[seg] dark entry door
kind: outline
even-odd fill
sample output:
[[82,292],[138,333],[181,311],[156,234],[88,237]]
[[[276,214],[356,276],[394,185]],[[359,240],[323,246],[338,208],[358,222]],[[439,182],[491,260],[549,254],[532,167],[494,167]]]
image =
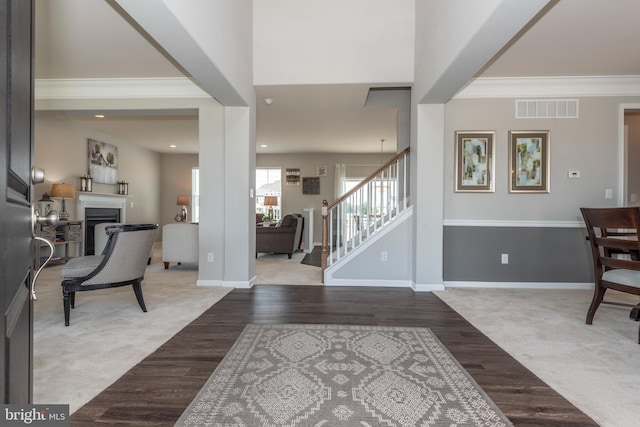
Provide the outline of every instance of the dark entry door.
[[6,336],[0,342],[0,376],[2,383],[0,394],[4,403],[27,404],[31,401],[32,365],[32,303],[30,297],[30,282],[32,275],[31,203],[32,199],[31,171],[33,150],[32,137],[32,91],[32,21],[33,3],[29,0],[0,0],[0,224],[0,304],[2,311],[0,318],[0,327]]

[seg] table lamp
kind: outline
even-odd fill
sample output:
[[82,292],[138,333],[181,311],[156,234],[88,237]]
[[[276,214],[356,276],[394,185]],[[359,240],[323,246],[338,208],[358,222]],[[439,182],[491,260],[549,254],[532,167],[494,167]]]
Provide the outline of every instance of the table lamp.
[[190,200],[189,196],[183,196],[178,196],[177,199],[177,205],[182,207],[181,210],[181,219],[184,223],[187,219],[187,208],[190,204]]
[[275,196],[265,196],[264,199],[263,205],[268,207],[268,215],[271,220],[275,219],[274,218],[273,213],[273,206],[277,206],[278,204],[278,198]]
[[66,209],[65,199],[73,199],[75,196],[75,189],[73,185],[69,184],[62,183],[60,184],[53,184],[51,191],[51,198],[62,198],[61,206],[61,210],[59,213],[59,219],[62,221],[68,221],[70,216]]

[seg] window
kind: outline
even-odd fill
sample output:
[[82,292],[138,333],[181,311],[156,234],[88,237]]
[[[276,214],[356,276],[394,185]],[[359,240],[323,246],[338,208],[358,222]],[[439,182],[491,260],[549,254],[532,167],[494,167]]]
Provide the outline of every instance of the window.
[[[268,214],[271,208],[273,215],[273,219],[281,219],[281,213],[282,202],[281,191],[281,168],[258,168],[256,171],[256,213]],[[265,197],[275,197],[276,205],[270,206],[265,206]]]
[[192,211],[192,222],[199,222],[199,168],[195,167],[192,170],[192,193],[191,197]]

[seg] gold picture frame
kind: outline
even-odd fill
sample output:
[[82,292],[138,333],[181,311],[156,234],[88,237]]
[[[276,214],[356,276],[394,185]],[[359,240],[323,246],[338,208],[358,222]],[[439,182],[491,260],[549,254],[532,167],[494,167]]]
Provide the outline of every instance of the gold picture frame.
[[550,140],[550,131],[509,131],[509,157],[510,161],[509,176],[509,193],[549,193],[550,189],[549,175],[550,171],[550,152],[549,148]]
[[494,171],[495,161],[494,157],[495,141],[495,131],[455,131],[455,192],[494,192]]

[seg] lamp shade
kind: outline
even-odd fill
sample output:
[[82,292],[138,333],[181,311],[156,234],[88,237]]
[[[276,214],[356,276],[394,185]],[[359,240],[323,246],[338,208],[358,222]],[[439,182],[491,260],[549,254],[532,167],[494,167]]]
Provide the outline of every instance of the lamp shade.
[[61,183],[63,184],[53,184],[51,191],[51,197],[55,198],[70,199],[75,198],[75,187],[71,184],[67,184]]
[[188,196],[178,196],[177,199],[177,205],[180,206],[189,206],[190,204],[190,197]]
[[263,205],[266,206],[277,206],[278,204],[278,200],[276,196],[265,196],[264,199]]

